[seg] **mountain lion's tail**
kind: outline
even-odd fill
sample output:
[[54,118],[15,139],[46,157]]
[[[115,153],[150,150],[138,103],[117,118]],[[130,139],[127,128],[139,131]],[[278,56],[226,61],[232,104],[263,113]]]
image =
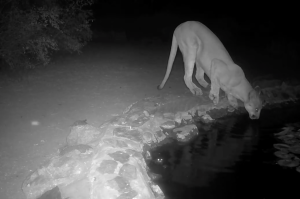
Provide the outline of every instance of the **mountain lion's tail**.
[[174,35],[173,34],[172,44],[169,58],[168,62],[167,69],[165,76],[162,82],[158,87],[157,85],[157,89],[161,90],[164,86],[169,76],[172,69],[172,66],[177,52],[178,44],[176,39]]

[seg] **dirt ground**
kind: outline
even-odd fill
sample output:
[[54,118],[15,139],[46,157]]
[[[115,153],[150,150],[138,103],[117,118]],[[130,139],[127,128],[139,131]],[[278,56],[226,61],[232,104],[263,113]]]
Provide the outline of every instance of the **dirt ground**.
[[[140,45],[124,43],[116,45],[92,42],[83,49],[83,53],[79,55],[59,54],[52,64],[32,71],[25,75],[22,81],[17,81],[19,76],[7,76],[1,75],[0,84],[0,192],[0,199],[25,199],[20,186],[25,178],[49,157],[56,152],[59,147],[65,144],[65,139],[69,133],[69,127],[77,120],[86,120],[90,124],[97,127],[115,115],[121,114],[131,104],[146,97],[168,94],[192,95],[186,87],[183,80],[184,75],[182,57],[179,51],[168,81],[163,90],[159,91],[156,88],[164,76],[170,49],[170,44]],[[259,70],[254,70],[249,68],[250,63],[246,64],[243,68],[247,76],[257,75]],[[238,56],[243,57],[240,53],[235,59],[240,64]],[[259,62],[248,54],[254,62]]]
[[163,90],[159,91],[156,88],[164,76],[170,47],[169,45],[159,45],[151,46],[94,44],[85,47],[82,54],[66,55],[62,54],[56,58],[54,63],[26,74],[21,82],[18,76],[1,76],[0,87],[0,199],[25,199],[20,186],[25,178],[49,157],[56,152],[59,147],[65,143],[65,139],[69,132],[69,127],[77,120],[87,119],[87,123],[97,126],[108,120],[113,116],[121,113],[131,104],[146,97],[168,93],[189,94],[189,90],[185,86],[183,79],[183,68],[181,56],[177,56],[173,71],[168,82]]

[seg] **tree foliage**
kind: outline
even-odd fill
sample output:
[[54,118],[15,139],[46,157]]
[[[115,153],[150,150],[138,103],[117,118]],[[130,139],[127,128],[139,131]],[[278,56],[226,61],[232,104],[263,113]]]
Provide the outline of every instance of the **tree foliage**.
[[87,8],[93,4],[93,0],[20,0],[2,1],[1,5],[2,9],[0,15],[0,54],[2,61],[6,62],[7,66],[12,69],[22,69],[33,68],[40,64],[47,65],[51,59],[51,53],[55,51],[61,50],[80,53],[80,49],[91,39],[92,33],[90,27],[90,23],[92,19],[92,11]]

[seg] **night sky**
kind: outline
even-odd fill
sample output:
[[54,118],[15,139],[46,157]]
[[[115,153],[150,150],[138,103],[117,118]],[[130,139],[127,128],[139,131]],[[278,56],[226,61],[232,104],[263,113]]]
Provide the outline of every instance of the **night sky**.
[[230,3],[222,1],[209,1],[209,2],[201,0],[194,1],[190,0],[175,1],[167,0],[162,1],[158,0],[97,0],[93,7],[96,17],[107,16],[137,17],[143,15],[152,15],[158,13],[167,11],[180,16],[199,17],[208,18],[231,17],[238,19],[260,19],[262,18],[270,20],[284,20],[288,19],[296,22],[298,13],[296,3],[278,2],[273,2],[267,3],[264,1],[257,2],[253,1],[229,1]]
[[[94,21],[92,24],[92,29],[95,35],[99,32],[108,32],[112,31],[126,34],[127,41],[138,41],[147,38],[159,37],[166,45],[170,45],[174,29],[181,23],[191,20],[200,21],[213,31],[220,39],[235,60],[239,61],[238,56],[242,56],[245,61],[252,65],[259,63],[266,69],[266,63],[271,70],[276,66],[268,60],[278,63],[279,71],[282,64],[289,65],[292,71],[298,68],[300,43],[299,36],[299,18],[298,6],[294,3],[287,2],[247,1],[208,1],[201,0],[195,1],[189,0],[173,1],[169,0],[165,1],[155,0],[97,0],[92,7],[94,14]],[[267,59],[265,64],[258,60],[256,54],[260,55],[265,54],[267,48],[271,49],[271,56],[278,58],[282,58],[280,63],[272,58],[262,57]],[[251,49],[251,53],[245,52]],[[288,61],[281,61],[284,59]]]
[[[195,1],[190,0],[174,1],[169,0],[165,1],[155,0],[97,0],[92,8],[94,12],[95,22],[93,26],[98,28],[99,22],[107,20],[110,18],[119,18],[123,19],[120,25],[114,20],[114,24],[110,24],[111,29],[126,29],[126,25],[131,24],[131,22],[140,19],[139,24],[134,25],[144,27],[146,22],[149,28],[155,29],[159,27],[171,25],[173,30],[173,23],[177,25],[182,22],[189,20],[194,20],[202,22],[208,26],[210,25],[211,20],[218,19],[229,18],[237,23],[241,26],[247,26],[248,22],[255,23],[256,26],[264,26],[264,28],[272,31],[272,36],[280,34],[289,37],[293,37],[298,36],[298,17],[298,6],[294,3],[273,2],[267,3],[263,1],[258,2],[252,1],[235,1],[228,3],[224,1],[209,1],[209,2],[201,0]],[[147,19],[144,24],[142,19],[146,17]]]

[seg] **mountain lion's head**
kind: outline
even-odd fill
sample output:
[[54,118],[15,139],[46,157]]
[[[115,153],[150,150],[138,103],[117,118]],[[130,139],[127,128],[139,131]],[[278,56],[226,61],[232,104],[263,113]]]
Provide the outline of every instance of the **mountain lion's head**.
[[256,89],[251,90],[248,95],[248,99],[244,104],[246,110],[248,111],[250,119],[259,119],[261,110],[262,108],[262,101],[260,97],[260,91],[258,89],[260,88],[256,88]]

